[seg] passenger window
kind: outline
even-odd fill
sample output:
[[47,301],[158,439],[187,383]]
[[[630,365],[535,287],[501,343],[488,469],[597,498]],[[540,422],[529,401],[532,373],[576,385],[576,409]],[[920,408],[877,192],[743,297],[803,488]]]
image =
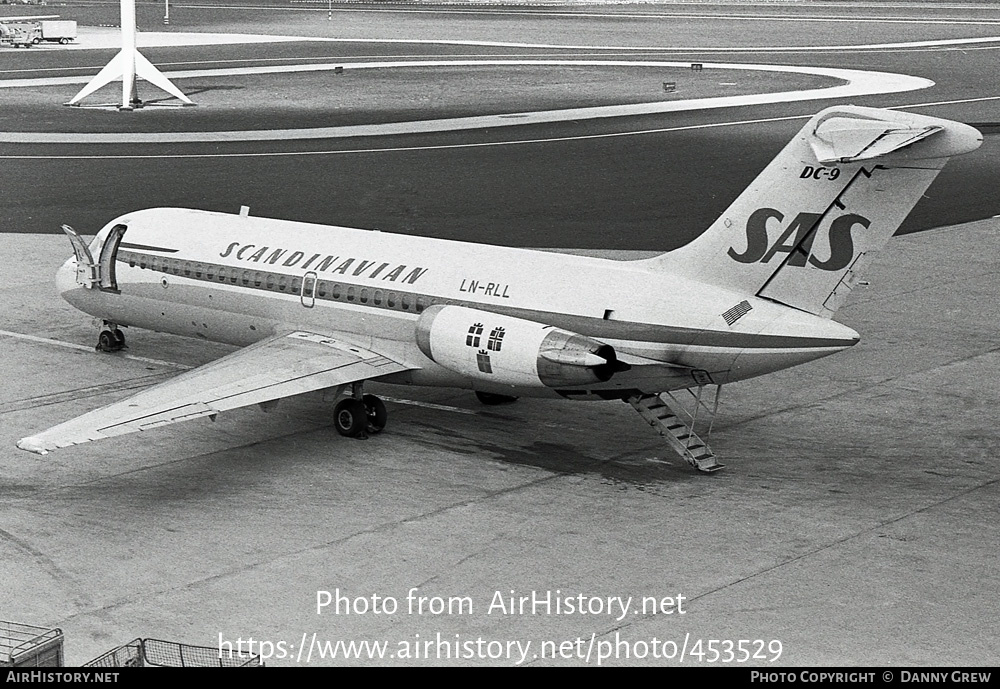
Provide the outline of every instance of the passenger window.
[[354,301],[355,297],[355,286],[348,286],[346,296],[348,301]]
[[244,270],[242,276],[242,284],[245,286],[249,286],[250,282],[250,271]]
[[260,272],[254,271],[254,287],[260,287],[263,281],[263,277]]
[[410,295],[405,293],[401,294],[401,305],[404,310],[409,310],[410,304]]
[[394,309],[396,302],[396,293],[390,291],[387,298],[387,306]]
[[375,305],[381,305],[382,301],[383,294],[381,290],[375,290],[374,295],[373,301]]
[[416,312],[421,313],[425,307],[425,303],[424,298],[421,294],[421,296],[417,296],[416,301]]
[[220,282],[225,282],[227,277],[226,268],[220,265],[218,272],[218,278]]
[[266,290],[273,290],[275,282],[274,275],[272,274],[268,274],[266,280]]
[[301,285],[300,278],[294,276],[291,283],[291,291],[297,293],[301,293],[300,291]]
[[203,270],[202,269],[202,264],[198,263],[195,263],[194,266],[195,277],[200,278],[201,278]]
[[287,287],[288,281],[287,276],[281,275],[278,280],[278,286],[280,291],[285,291]]
[[368,301],[368,289],[366,288],[362,288],[360,292],[360,302],[363,303],[367,303]]
[[334,283],[332,287],[332,297],[335,299],[340,299],[341,295],[341,285],[338,283]]
[[186,276],[190,276],[191,274],[191,263],[186,261],[185,261],[183,265],[183,275]]

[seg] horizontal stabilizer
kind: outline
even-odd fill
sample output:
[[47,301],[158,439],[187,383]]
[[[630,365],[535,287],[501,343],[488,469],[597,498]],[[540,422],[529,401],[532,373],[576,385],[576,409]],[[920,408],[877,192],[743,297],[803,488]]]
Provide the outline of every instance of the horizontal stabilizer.
[[870,159],[887,154],[926,138],[944,129],[940,126],[916,126],[883,121],[841,117],[832,117],[819,123],[809,141],[818,162],[826,164],[838,162],[843,163]]

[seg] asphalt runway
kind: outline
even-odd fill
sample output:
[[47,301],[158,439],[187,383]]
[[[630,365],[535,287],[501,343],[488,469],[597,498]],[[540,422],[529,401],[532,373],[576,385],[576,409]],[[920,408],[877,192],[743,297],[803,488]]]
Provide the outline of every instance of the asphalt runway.
[[[234,64],[411,56],[594,55],[592,48],[524,47],[533,44],[642,48],[595,51],[612,59],[700,60],[842,67],[913,74],[936,82],[922,91],[862,97],[856,104],[903,108],[978,124],[987,135],[981,150],[951,162],[872,272],[872,287],[851,300],[839,318],[861,332],[864,342],[847,353],[725,389],[713,446],[729,467],[711,478],[692,473],[625,404],[530,401],[484,409],[467,393],[380,387],[390,404],[390,427],[376,439],[348,442],[329,428],[329,405],[312,395],[286,401],[270,414],[250,409],[36,457],[14,449],[16,439],[226,353],[226,347],[150,333],[132,333],[126,356],[91,352],[97,329],[55,295],[49,278],[70,249],[57,230],[64,221],[87,233],[133,207],[180,205],[232,211],[249,204],[255,214],[521,246],[662,251],[683,244],[707,227],[825,100],[468,131],[320,140],[161,146],[0,144],[0,227],[13,260],[0,265],[0,307],[6,351],[0,412],[7,439],[0,461],[0,618],[63,628],[68,662],[78,664],[140,635],[206,645],[249,637],[272,644],[269,665],[595,665],[600,650],[619,649],[607,665],[711,665],[708,640],[743,640],[758,655],[733,664],[767,668],[816,665],[991,665],[1000,657],[994,626],[1000,598],[995,576],[1000,442],[996,426],[997,221],[955,224],[997,215],[996,41],[952,45],[815,50],[809,47],[1000,37],[1000,10],[852,8],[849,22],[831,7],[659,7],[468,9],[339,7],[329,24],[324,10],[246,9],[239,11],[173,6],[171,29],[375,39],[376,43],[305,43],[149,49],[154,63],[209,68]],[[112,51],[5,51],[0,79],[75,74],[104,64]],[[532,594],[604,601],[596,613],[509,610],[506,600]],[[266,128],[290,111],[279,103],[270,111],[201,117],[199,127]],[[77,111],[60,107],[43,116],[34,91],[23,130],[65,131]],[[243,100],[261,79],[188,81],[214,98]],[[619,617],[608,598],[685,599],[685,614],[633,608]],[[318,657],[337,641],[390,643],[383,658]],[[140,130],[148,114],[178,121],[184,112],[92,113]],[[350,613],[316,609],[317,591],[339,591],[356,605]],[[73,10],[97,24],[117,5],[94,3]],[[160,5],[140,5],[140,27],[158,30]],[[397,40],[507,41],[515,46],[380,42]],[[702,655],[666,658],[653,655],[699,641]],[[358,610],[376,597],[398,603],[396,611]],[[470,603],[454,611],[431,612],[432,600]],[[299,115],[305,125],[323,121],[323,109]],[[425,596],[428,610],[412,609],[408,595]]]

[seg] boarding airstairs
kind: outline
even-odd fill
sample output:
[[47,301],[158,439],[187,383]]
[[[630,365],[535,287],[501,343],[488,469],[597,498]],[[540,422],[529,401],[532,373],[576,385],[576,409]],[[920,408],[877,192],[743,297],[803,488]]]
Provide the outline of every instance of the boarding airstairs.
[[[718,406],[721,386],[700,385],[695,388],[657,394],[643,394],[632,396],[626,400],[645,420],[663,436],[672,449],[700,472],[711,473],[724,468],[717,460],[708,443]],[[709,416],[704,440],[695,432],[700,416]],[[714,387],[714,394],[705,394],[705,387]]]

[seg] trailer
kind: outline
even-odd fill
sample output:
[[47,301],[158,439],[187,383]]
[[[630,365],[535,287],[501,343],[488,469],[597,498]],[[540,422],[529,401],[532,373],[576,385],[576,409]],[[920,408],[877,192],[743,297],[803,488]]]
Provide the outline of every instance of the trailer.
[[65,44],[69,43],[77,38],[77,22],[74,20],[44,20],[40,22],[40,40]]

